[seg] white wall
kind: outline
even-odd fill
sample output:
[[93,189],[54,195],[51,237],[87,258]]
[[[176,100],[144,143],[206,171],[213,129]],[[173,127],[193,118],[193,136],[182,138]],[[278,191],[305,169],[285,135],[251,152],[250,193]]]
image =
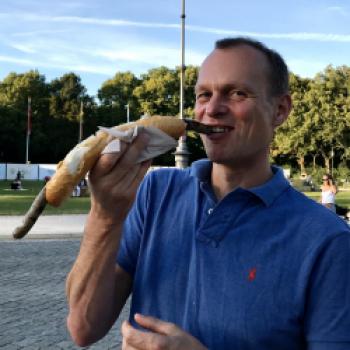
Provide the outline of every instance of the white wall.
[[0,163],[0,180],[5,179],[6,179],[6,164],[2,163]]
[[39,172],[38,177],[41,181],[42,180],[47,176],[48,176],[52,177],[56,170],[56,164],[39,164]]
[[51,176],[55,173],[56,169],[56,164],[26,164],[4,163],[0,163],[0,180],[12,180],[16,178],[18,170],[20,171],[22,179],[29,180],[41,180],[45,178],[45,176]]

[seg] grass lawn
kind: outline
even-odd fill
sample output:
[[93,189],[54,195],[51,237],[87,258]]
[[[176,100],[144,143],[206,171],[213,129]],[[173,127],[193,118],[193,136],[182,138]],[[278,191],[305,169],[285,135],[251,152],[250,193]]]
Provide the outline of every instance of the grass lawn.
[[[3,179],[0,183],[0,215],[21,215],[25,214],[31,205],[35,197],[41,189],[44,183],[41,181],[22,181],[22,187],[25,189],[20,191],[10,190],[10,185],[11,181],[4,181]],[[43,215],[63,214],[84,214],[88,212],[90,208],[90,201],[89,197],[71,197],[62,204],[59,208],[55,208],[49,205],[44,209]],[[341,188],[336,198],[336,203],[341,206],[346,207],[350,209],[350,191],[342,191]],[[320,199],[320,192],[303,192],[309,197],[317,201]]]
[[[345,207],[350,209],[350,192],[349,190],[345,191],[343,191],[340,189],[336,196],[336,204],[338,204],[340,206]],[[320,191],[318,192],[304,192],[304,194],[313,199],[317,201],[319,200],[321,196],[321,192]]]
[[[44,184],[42,181],[29,181],[23,180],[22,183],[23,190],[15,191],[17,190],[10,190],[10,185],[11,181],[6,181],[2,180],[0,183],[0,215],[21,215],[25,214],[31,205],[34,199],[41,189]],[[90,201],[89,197],[72,197],[67,200],[58,208],[47,205],[42,215],[67,214],[84,214],[88,212],[90,208]]]

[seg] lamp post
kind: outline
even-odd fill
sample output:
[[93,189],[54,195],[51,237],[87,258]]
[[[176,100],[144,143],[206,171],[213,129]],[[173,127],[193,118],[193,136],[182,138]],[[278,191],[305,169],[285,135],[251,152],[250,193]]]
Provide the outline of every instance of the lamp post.
[[330,154],[331,158],[331,174],[333,177],[334,162],[334,155],[335,155],[333,146],[332,145]]
[[127,113],[127,123],[131,122],[130,121],[130,108],[129,103],[125,105],[125,106]]
[[81,101],[80,106],[79,124],[79,144],[82,141],[83,137],[83,120],[84,114],[83,105],[83,101]]
[[26,144],[26,164],[28,164],[30,163],[29,158],[29,152],[30,138],[32,126],[32,114],[31,101],[31,97],[28,97],[27,106],[27,125]]
[[[182,0],[181,26],[181,63],[180,86],[180,119],[184,119],[184,91],[185,69],[185,0]],[[175,161],[176,167],[181,168],[186,168],[189,164],[189,157],[190,153],[187,148],[186,140],[186,136],[182,136],[179,140],[178,145],[175,152]]]

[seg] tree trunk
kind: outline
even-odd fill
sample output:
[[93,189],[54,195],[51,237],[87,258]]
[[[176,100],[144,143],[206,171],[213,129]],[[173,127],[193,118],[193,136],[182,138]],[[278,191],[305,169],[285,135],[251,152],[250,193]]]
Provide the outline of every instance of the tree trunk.
[[316,159],[317,155],[313,155],[312,158],[313,156],[313,171],[317,170],[316,169]]
[[330,157],[325,157],[324,155],[324,162],[325,168],[327,173],[330,174]]
[[301,174],[305,173],[305,160],[304,155],[300,155],[298,158],[298,162],[300,167],[300,172]]

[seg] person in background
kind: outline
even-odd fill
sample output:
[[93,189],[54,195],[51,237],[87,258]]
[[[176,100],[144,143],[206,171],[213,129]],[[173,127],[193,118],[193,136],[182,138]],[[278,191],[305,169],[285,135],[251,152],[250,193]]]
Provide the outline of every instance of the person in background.
[[131,296],[130,318],[122,326],[123,350],[350,350],[350,230],[346,223],[323,206],[294,189],[285,178],[282,169],[270,164],[269,152],[275,129],[286,120],[291,109],[287,67],[280,55],[259,42],[245,38],[227,38],[219,41],[201,66],[195,88],[195,119],[205,124],[216,126],[221,132],[201,136],[208,159],[201,159],[185,169],[162,169],[146,173],[151,162],[135,163],[149,139],[142,133],[120,153],[102,155],[90,173],[91,205],[79,253],[67,278],[66,290],[69,307],[67,326],[74,341],[83,347],[101,339],[111,328],[127,300]]
[[321,194],[321,198],[320,200],[321,204],[328,208],[334,212],[336,212],[335,202],[335,198],[338,191],[337,187],[333,180],[333,178],[330,174],[326,174],[322,176]]
[[44,177],[44,183],[46,184],[51,178],[51,177],[47,175],[47,176]]
[[22,188],[21,176],[21,172],[19,170],[16,175],[16,177],[11,183],[11,189],[16,190],[21,190]]
[[81,189],[80,184],[77,184],[74,188],[72,192],[72,197],[80,197],[81,191]]

